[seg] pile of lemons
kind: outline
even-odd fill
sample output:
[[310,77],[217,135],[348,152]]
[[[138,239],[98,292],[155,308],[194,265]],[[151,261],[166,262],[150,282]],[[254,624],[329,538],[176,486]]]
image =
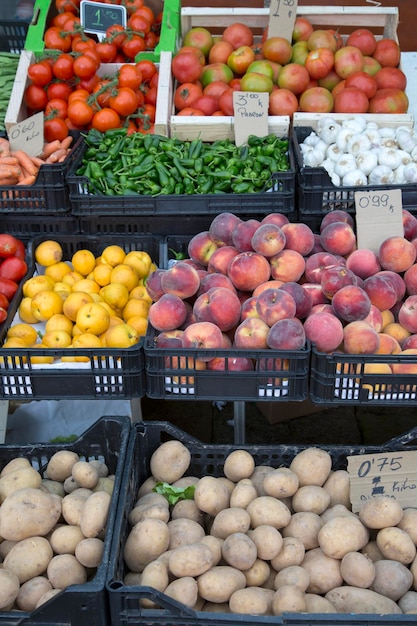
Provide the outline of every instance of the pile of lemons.
[[[69,262],[63,260],[63,250],[59,241],[45,240],[37,246],[34,253],[36,263],[41,270],[23,283],[23,295],[18,311],[20,321],[16,320],[8,330],[3,348],[128,348],[139,342],[146,332],[148,321],[148,312],[152,301],[147,293],[145,284],[147,277],[157,268],[151,257],[146,251],[138,250],[125,251],[120,245],[112,244],[104,248],[99,257],[86,248],[75,251]],[[62,356],[63,361],[88,361],[88,356]],[[36,358],[39,362],[52,363],[53,357],[40,355]],[[42,325],[42,332],[35,325]]]

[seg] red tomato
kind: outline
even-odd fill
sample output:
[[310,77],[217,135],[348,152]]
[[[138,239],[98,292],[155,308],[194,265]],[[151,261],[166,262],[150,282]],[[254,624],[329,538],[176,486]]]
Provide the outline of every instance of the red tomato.
[[285,88],[281,88],[272,91],[269,96],[269,115],[287,115],[291,117],[298,109],[298,100],[295,94],[291,91]]
[[117,95],[110,97],[109,102],[110,107],[114,109],[120,116],[125,117],[135,112],[137,108],[138,103],[135,91],[129,87],[122,87],[117,90]]
[[157,88],[156,86],[152,86],[145,90],[144,99],[145,103],[155,105],[156,107],[157,95]]
[[146,49],[146,45],[143,37],[139,35],[134,34],[125,40],[122,45],[121,49],[124,55],[129,59],[134,60],[137,54],[144,51]]
[[67,19],[74,18],[74,13],[67,10],[63,10],[65,11],[59,13],[52,19],[51,24],[52,26],[56,26],[62,29]]
[[40,62],[31,63],[28,68],[28,76],[32,83],[41,87],[45,86],[52,80],[53,76],[51,67],[49,63],[45,61],[38,61]]
[[144,3],[142,3],[142,5],[137,7],[135,11],[135,14],[146,18],[148,22],[152,25],[155,23],[155,15],[152,9]]
[[62,99],[56,98],[48,101],[45,110],[45,115],[47,118],[50,114],[54,114],[57,117],[64,119],[67,117],[67,111],[68,105],[67,101]]
[[16,239],[17,245],[17,249],[14,256],[16,256],[21,259],[24,260],[26,259],[26,247],[24,243],[19,239]]
[[70,80],[73,78],[74,74],[73,68],[74,58],[71,54],[66,53],[62,53],[57,57],[52,66],[52,72],[55,78],[62,80]]
[[204,94],[195,101],[193,106],[198,109],[202,111],[205,115],[210,116],[218,109],[218,100],[212,96]]
[[140,71],[142,75],[144,81],[149,81],[152,77],[157,71],[157,67],[156,66],[152,61],[148,60],[144,60],[140,61],[135,64],[136,66]]
[[358,71],[360,72],[355,72],[346,78],[346,88],[352,87],[356,87],[364,93],[368,100],[372,98],[375,94],[377,89],[377,83],[376,79],[367,73],[362,71]]
[[409,103],[407,96],[403,90],[395,89],[379,89],[370,102],[368,112],[371,113],[387,113],[402,114],[407,112]]
[[210,50],[214,43],[212,35],[209,30],[203,27],[193,27],[184,34],[183,41],[183,45],[188,46],[192,46],[197,48],[201,50],[205,58],[209,58],[208,57]]
[[151,28],[151,25],[148,19],[141,15],[137,12],[134,12],[129,18],[127,22],[127,26],[138,33],[140,32],[144,34],[148,34]]
[[205,116],[204,112],[199,109],[192,107],[187,107],[178,112],[179,117],[180,116]]
[[53,26],[46,29],[44,35],[44,44],[45,48],[49,49],[60,50],[63,52],[69,52],[71,48],[72,39],[70,34],[62,35],[63,31],[58,27]]
[[364,71],[368,73],[373,76],[381,69],[381,66],[377,60],[372,57],[368,56],[364,56],[363,59],[364,63],[363,64],[362,71]]
[[82,54],[74,60],[73,67],[73,71],[76,76],[82,79],[88,79],[92,77],[97,71],[98,65],[95,59],[91,56],[87,54]]
[[[334,112],[339,113],[365,113],[368,111],[369,101],[364,92],[358,87],[351,86],[340,90],[334,97]],[[348,80],[346,79],[346,85]]]
[[227,64],[221,63],[213,63],[209,64],[202,68],[201,73],[200,79],[203,86],[204,87],[210,83],[216,81],[222,81],[228,84],[234,77],[233,72]]
[[2,307],[0,307],[0,322],[4,322],[7,317],[7,310]]
[[143,80],[142,74],[140,70],[136,65],[124,64],[119,70],[118,83],[120,87],[129,87],[134,90],[139,88]]
[[192,82],[199,79],[202,71],[202,67],[199,59],[196,54],[189,52],[184,52],[174,56],[172,60],[171,67],[172,73],[174,77],[179,83]]
[[376,45],[376,40],[374,34],[369,30],[365,28],[359,28],[350,33],[345,44],[354,46],[360,49],[363,55],[370,56],[372,55],[375,49]]
[[335,71],[334,69],[331,69],[326,76],[322,78],[317,80],[318,86],[323,87],[329,90],[330,91],[332,91],[338,83],[342,80]]
[[208,84],[203,90],[204,94],[209,95],[217,99],[218,100],[220,96],[224,91],[228,89],[228,85],[222,81],[212,81],[214,82]]
[[194,83],[186,83],[179,84],[174,93],[174,104],[177,110],[178,111],[193,105],[196,100],[204,94],[202,88]]
[[9,279],[13,281],[18,282],[24,277],[28,269],[27,265],[25,261],[15,256],[5,259],[0,266],[0,278],[4,278]]
[[388,38],[384,38],[377,41],[376,44],[375,49],[372,55],[374,59],[378,61],[382,67],[398,67],[400,60],[401,52],[399,44],[395,40]]
[[18,240],[13,236],[4,232],[3,234],[0,234],[0,258],[6,258],[14,256],[18,248]]
[[117,53],[117,48],[116,44],[104,41],[100,41],[102,42],[97,42],[96,47],[96,51],[99,56],[102,63],[109,63],[113,62],[116,57]]
[[233,47],[235,49],[243,45],[252,46],[254,37],[252,30],[246,25],[242,23],[235,22],[224,29],[222,34],[221,39],[230,43]]
[[68,118],[76,125],[80,127],[85,126],[90,123],[93,117],[94,113],[93,107],[88,104],[87,101],[80,99],[76,99],[71,102],[68,106]]
[[292,41],[294,42],[303,41],[307,41],[314,29],[314,28],[310,21],[306,18],[302,16],[297,16],[294,23],[292,35]]
[[114,128],[119,128],[121,124],[120,117],[117,112],[109,107],[104,107],[94,114],[91,122],[91,126],[97,130],[104,132],[107,130]]
[[151,32],[145,34],[144,40],[145,44],[147,50],[153,50],[159,42],[159,36],[157,35],[153,31],[149,31]]
[[47,93],[44,88],[33,84],[27,85],[24,95],[24,100],[28,108],[35,112],[43,111],[47,105],[48,99]]
[[233,51],[229,56],[227,60],[227,64],[232,70],[236,75],[242,76],[246,72],[248,68],[255,59],[255,54],[253,50],[250,46],[241,46]]
[[50,119],[45,119],[44,124],[44,137],[47,142],[53,141],[57,139],[61,141],[67,137],[69,133],[68,128],[63,118],[57,116]]
[[100,78],[97,73],[95,73],[89,78],[87,78],[81,79],[76,87],[78,89],[84,89],[87,91],[91,94],[96,86],[100,81]]
[[79,11],[80,0],[55,0],[55,5],[56,9],[59,13],[64,12],[71,12],[75,14],[77,14]]
[[343,79],[347,78],[351,74],[358,71],[361,71],[363,67],[363,56],[361,51],[357,48],[353,46],[345,46],[338,50],[337,50],[334,56],[334,68],[338,75]]
[[208,59],[208,63],[227,63],[228,58],[234,49],[231,43],[226,41],[221,40],[215,42],[209,52]]
[[72,87],[68,83],[57,81],[58,82],[53,82],[49,84],[46,90],[47,99],[50,100],[55,98],[59,98],[67,101],[72,92]]
[[308,86],[310,79],[310,75],[306,67],[295,63],[290,63],[284,66],[283,66],[278,76],[278,86],[289,90],[296,94],[302,93]]
[[283,65],[287,63],[291,60],[292,52],[292,47],[289,41],[283,37],[269,37],[262,45],[262,53],[265,58]]
[[374,76],[378,89],[391,88],[395,88],[400,89],[404,91],[406,87],[407,83],[407,78],[403,71],[396,67],[382,67]]
[[5,310],[7,310],[9,306],[9,302],[5,295],[2,293],[0,293],[0,307]]
[[220,96],[218,102],[219,108],[223,113],[223,115],[232,116],[234,115],[233,96],[233,91],[234,91],[232,87],[228,87]]
[[330,113],[333,108],[333,97],[331,92],[324,88],[320,87],[312,87],[302,93],[299,98],[299,110],[303,112]]
[[191,52],[197,55],[200,61],[200,63],[203,67],[206,63],[206,60],[203,52],[198,48],[194,46],[189,45],[185,46],[183,45],[177,52],[177,54],[185,52]]
[[334,63],[334,52],[328,48],[323,47],[311,50],[307,55],[305,62],[305,66],[311,78],[318,80],[325,77],[332,68]]
[[334,52],[338,49],[338,43],[333,30],[329,29],[315,29],[308,38],[307,42],[309,50],[314,50],[320,48],[328,48]]
[[14,281],[10,279],[4,277],[0,277],[0,293],[4,294],[9,301],[10,302],[16,292],[18,288],[18,284]]

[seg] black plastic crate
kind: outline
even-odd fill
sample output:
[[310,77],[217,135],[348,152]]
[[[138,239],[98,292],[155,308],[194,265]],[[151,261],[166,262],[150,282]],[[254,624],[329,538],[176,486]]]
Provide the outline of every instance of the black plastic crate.
[[[89,349],[74,348],[68,349],[0,348],[0,354],[3,358],[0,368],[0,399],[64,399],[83,398],[88,399],[103,398],[107,399],[141,397],[145,396],[145,370],[144,337],[138,343],[128,348],[111,348]],[[98,256],[107,245],[118,244],[126,250],[146,250],[158,265],[163,245],[162,239],[156,236],[116,237],[105,239],[99,236],[68,235],[54,238],[63,248],[63,260],[70,260],[75,250],[88,249]],[[33,358],[39,356],[53,356],[56,360],[69,355],[86,357],[86,362],[74,363],[37,364],[32,362]],[[11,322],[18,317],[18,309],[22,296],[22,284],[11,306],[7,324],[0,330],[0,347],[4,341]],[[42,241],[50,238],[46,234],[28,243],[32,260],[34,248]],[[36,270],[34,263],[31,269],[31,276]]]
[[[254,401],[272,400],[283,401],[301,401],[308,397],[308,386],[310,347],[308,341],[304,349],[291,351],[229,349],[209,350],[178,348],[158,348],[155,344],[156,331],[149,323],[144,345],[146,367],[147,397],[185,400]],[[251,359],[254,366],[253,370],[245,371],[234,371],[229,363],[236,357]],[[201,369],[203,361],[214,359],[224,359],[224,369],[216,370]]]
[[69,190],[66,181],[66,175],[82,146],[82,137],[77,133],[73,141],[73,146],[67,157],[62,163],[50,164],[45,164],[41,166],[35,182],[31,185],[0,186],[0,214],[16,214],[51,215],[69,213],[70,209]]
[[[333,210],[343,210],[355,216],[354,194],[356,191],[370,189],[366,187],[340,187],[333,185],[327,171],[322,167],[308,167],[303,165],[303,160],[299,144],[313,131],[312,127],[296,126],[292,130],[292,140],[297,171],[296,175],[297,183],[297,201],[300,221],[306,222],[314,228],[318,226],[323,216]],[[417,184],[408,184],[406,185],[385,185],[377,186],[378,190],[402,189],[402,207],[411,211],[417,210]]]
[[129,416],[106,416],[99,419],[72,443],[53,444],[47,443],[8,445],[0,445],[0,464],[2,468],[15,457],[23,457],[28,459],[33,467],[43,474],[49,460],[55,452],[66,449],[77,452],[83,461],[97,459],[107,462],[109,473],[115,476],[114,489],[111,501],[104,544],[103,558],[93,577],[86,584],[70,586],[49,601],[31,613],[20,611],[0,611],[0,623],[9,626],[28,624],[45,624],[68,626],[72,624],[88,626],[93,623],[105,626],[109,623],[109,608],[106,590],[107,569],[111,558],[111,546],[114,525],[117,515],[117,505],[123,479],[123,474],[131,425]]
[[88,178],[84,176],[77,176],[76,171],[79,167],[86,147],[85,143],[81,149],[67,176],[70,193],[71,212],[75,215],[80,216],[99,215],[100,219],[104,216],[133,216],[137,217],[150,216],[199,216],[209,214],[213,216],[222,211],[228,211],[239,214],[241,213],[264,214],[271,212],[282,212],[290,215],[292,220],[296,216],[294,204],[295,188],[295,165],[290,141],[289,150],[290,169],[285,172],[278,172],[273,175],[273,191],[258,193],[236,194],[222,194],[162,195],[154,197],[142,195],[116,196],[96,195],[89,192],[88,185]]
[[[130,528],[128,520],[129,513],[134,505],[139,487],[150,475],[150,459],[154,451],[167,440],[180,440],[191,452],[191,462],[186,475],[201,477],[205,475],[222,476],[225,459],[235,449],[245,449],[253,456],[256,465],[268,465],[273,467],[288,466],[297,453],[312,444],[294,445],[259,445],[205,444],[167,422],[143,422],[133,424],[127,453],[117,518],[115,523],[112,550],[112,558],[108,572],[107,588],[110,602],[110,611],[112,623],[122,626],[133,625],[148,626],[160,624],[166,626],[200,625],[223,626],[238,624],[242,626],[252,626],[256,624],[286,624],[294,626],[323,626],[348,625],[367,626],[408,624],[415,623],[413,615],[331,614],[286,613],[279,616],[263,616],[202,612],[189,609],[158,591],[149,587],[124,585],[123,581],[127,571],[123,556],[123,550]],[[347,456],[417,449],[417,431],[414,429],[381,445],[373,446],[316,444],[331,454],[334,469],[347,469]],[[141,601],[145,599],[154,601],[160,608],[148,609],[141,607]]]
[[17,53],[23,50],[30,22],[25,20],[19,20],[5,19],[0,22],[0,51],[7,52]]
[[15,215],[11,213],[3,214],[0,213],[0,232],[6,232],[13,235],[27,243],[35,237],[43,235],[47,235],[52,238],[59,237],[63,235],[72,235],[80,232],[79,220],[70,214],[63,214],[59,216],[40,216],[33,214],[19,214]]
[[[359,405],[399,406],[403,407],[417,406],[417,355],[392,354],[388,355],[349,355],[342,353],[327,354],[318,352],[313,344],[311,351],[310,386],[310,398],[316,404]],[[410,367],[410,373],[406,374],[381,373],[381,369],[375,369],[373,373],[368,368],[373,364],[375,368],[379,365],[389,366],[394,364],[404,364]]]

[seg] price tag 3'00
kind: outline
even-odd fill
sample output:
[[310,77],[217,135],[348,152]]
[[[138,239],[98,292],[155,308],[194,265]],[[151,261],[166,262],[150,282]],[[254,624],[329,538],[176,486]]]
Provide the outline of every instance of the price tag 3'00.
[[234,118],[234,126],[235,142],[237,146],[246,145],[249,135],[255,135],[259,137],[264,137],[268,135],[268,116],[269,94],[262,92],[251,92],[235,91],[233,94]]
[[354,196],[356,215],[357,236],[358,248],[367,248],[377,253],[382,242],[389,237],[394,236],[404,236],[404,232],[402,216],[402,196],[401,189],[385,190],[355,191]]

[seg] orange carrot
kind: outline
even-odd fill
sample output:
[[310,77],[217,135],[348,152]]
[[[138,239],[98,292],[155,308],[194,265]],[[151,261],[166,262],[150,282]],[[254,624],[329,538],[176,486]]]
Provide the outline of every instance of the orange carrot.
[[61,148],[66,149],[66,150],[71,146],[73,139],[74,138],[70,135],[67,136],[67,137],[62,140],[61,141]]
[[20,164],[27,172],[27,173],[32,175],[37,176],[39,168],[35,166],[30,157],[22,150],[20,149],[13,152],[11,156],[15,156],[18,159]]
[[44,160],[38,157],[36,157],[30,156],[30,158],[34,164],[37,168],[42,167],[40,166],[44,164]]
[[45,161],[45,163],[51,164],[53,163],[57,163],[61,157],[65,158],[67,154],[67,150],[65,149],[60,148],[52,153]]
[[2,156],[0,153],[0,166],[17,165],[19,164],[19,162],[17,158],[13,156]]
[[5,138],[0,138],[0,154],[9,155],[10,153],[10,146],[9,141]]
[[5,179],[19,178],[21,172],[21,168],[17,166],[11,166],[1,167],[0,165],[0,178]]
[[19,181],[15,184],[20,185],[32,185],[36,180],[36,176],[32,175],[28,175],[19,179]]
[[61,147],[61,143],[59,140],[55,140],[48,143],[44,144],[43,149],[41,156],[42,159],[44,160],[48,157],[54,152]]

